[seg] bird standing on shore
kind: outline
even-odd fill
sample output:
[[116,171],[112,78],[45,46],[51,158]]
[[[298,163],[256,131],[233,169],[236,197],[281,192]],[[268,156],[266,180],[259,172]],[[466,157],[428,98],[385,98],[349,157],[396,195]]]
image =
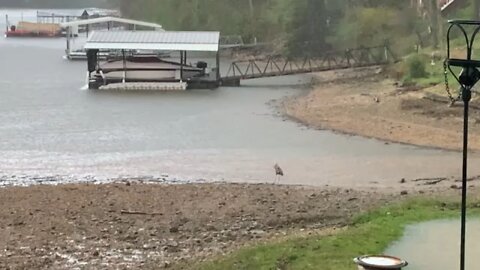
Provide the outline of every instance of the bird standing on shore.
[[275,164],[274,167],[276,176],[274,177],[276,177],[274,183],[275,184],[279,183],[280,177],[284,176],[284,173],[281,167],[277,164]]

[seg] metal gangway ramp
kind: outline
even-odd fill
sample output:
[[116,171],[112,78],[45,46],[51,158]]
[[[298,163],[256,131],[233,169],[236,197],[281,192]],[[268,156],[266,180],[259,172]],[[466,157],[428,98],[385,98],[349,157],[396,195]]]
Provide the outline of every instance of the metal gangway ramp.
[[255,79],[260,78],[282,76],[334,70],[362,67],[385,65],[396,61],[395,57],[388,45],[371,47],[363,47],[338,51],[333,51],[327,52],[318,57],[306,57],[302,59],[297,59],[280,56],[269,56],[264,58],[236,61],[232,62],[225,76],[221,78],[222,85],[229,86],[240,86],[241,80]]

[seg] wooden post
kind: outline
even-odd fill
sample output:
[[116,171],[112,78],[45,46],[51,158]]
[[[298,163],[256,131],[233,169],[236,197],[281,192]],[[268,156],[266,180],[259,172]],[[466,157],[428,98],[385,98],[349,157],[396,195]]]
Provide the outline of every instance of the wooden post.
[[216,77],[218,83],[221,79],[220,74],[220,54],[219,49],[216,54]]
[[67,42],[66,40],[67,44],[66,53],[68,59],[70,59],[71,51],[71,45],[70,40],[71,42],[72,28],[69,26],[67,26],[67,32],[66,30],[67,38]]
[[180,66],[181,64],[180,71],[180,81],[183,82],[183,51],[180,51]]
[[6,31],[7,33],[10,29],[9,28],[9,23],[8,14],[5,15],[6,19]]

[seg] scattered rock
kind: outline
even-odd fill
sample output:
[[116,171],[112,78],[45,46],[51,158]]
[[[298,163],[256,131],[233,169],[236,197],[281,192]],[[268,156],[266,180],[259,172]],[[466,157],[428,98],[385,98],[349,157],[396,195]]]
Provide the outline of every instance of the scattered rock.
[[179,231],[179,227],[177,226],[171,226],[169,230],[170,233],[178,233]]
[[403,196],[410,194],[407,192],[409,191],[404,190],[403,192],[402,190],[400,194]]
[[257,230],[251,230],[250,233],[254,235],[264,235],[266,232],[263,230],[255,229]]
[[[70,256],[79,262],[88,262],[92,268],[102,268],[102,264],[114,268],[144,269],[150,267],[149,261],[161,262],[156,267],[172,268],[176,263],[186,260],[201,261],[212,256],[222,255],[255,239],[267,239],[275,234],[285,235],[292,230],[304,229],[307,234],[312,229],[346,225],[352,214],[383,203],[382,199],[391,196],[352,189],[296,187],[273,187],[269,185],[217,184],[187,185],[142,185],[132,182],[132,187],[126,188],[123,180],[111,185],[80,185],[47,187],[37,186],[26,189],[0,189],[0,203],[4,204],[8,202],[11,207],[0,210],[0,226],[9,229],[10,245],[14,245],[9,256],[0,261],[0,270],[7,267],[37,269],[39,265],[44,265],[44,258],[50,258],[54,263],[67,261],[65,256]],[[7,224],[12,224],[25,218],[25,226],[8,228]],[[130,208],[141,212],[129,214],[121,214],[122,210]],[[219,210],[218,205],[225,201],[228,206]],[[22,250],[20,245],[31,247],[31,251]],[[35,223],[29,218],[28,213],[34,213]],[[42,206],[40,215],[38,210],[39,201]],[[55,225],[55,235],[49,234]],[[60,198],[62,203],[57,203],[56,198]],[[69,230],[75,226],[74,234]],[[26,200],[14,200],[19,197]],[[57,253],[62,258],[55,258]],[[75,222],[71,217],[76,216]],[[68,267],[75,268],[75,264]]]

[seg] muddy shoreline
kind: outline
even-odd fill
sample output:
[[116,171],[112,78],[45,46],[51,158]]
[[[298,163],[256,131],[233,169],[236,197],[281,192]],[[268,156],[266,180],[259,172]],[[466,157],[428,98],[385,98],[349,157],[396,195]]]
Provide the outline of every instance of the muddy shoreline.
[[[84,179],[59,175],[46,177],[10,176],[0,177],[0,216],[0,269],[66,269],[87,267],[106,269],[151,269],[172,268],[226,254],[241,247],[278,239],[291,235],[330,232],[349,226],[353,217],[372,209],[415,196],[436,196],[447,194],[458,196],[458,179],[448,178],[416,179],[401,179],[395,187],[389,188],[348,189],[328,187],[284,186],[261,184],[191,183],[167,177],[136,177],[126,176],[104,181],[88,175]],[[380,75],[378,69],[363,70],[328,72],[317,75],[317,84],[295,96],[272,102],[279,111],[277,115],[317,129],[327,129],[343,134],[376,138],[381,140],[433,148],[459,150],[454,143],[460,108],[447,108],[444,104],[423,99],[421,92],[400,91]],[[473,141],[480,133],[480,115],[473,112]],[[470,183],[472,189],[479,183],[480,177],[473,177]],[[446,132],[449,136],[439,136],[433,131]],[[420,135],[430,134],[427,144]],[[12,186],[19,181],[27,187]],[[474,150],[480,149],[480,144],[473,143]],[[418,128],[420,133],[413,132]]]
[[0,202],[4,207],[0,209],[0,269],[68,269],[76,267],[96,267],[104,269],[153,269],[166,268],[191,260],[199,261],[227,253],[242,246],[299,233],[316,232],[348,225],[352,217],[386,203],[409,197],[382,191],[359,191],[347,189],[237,184],[222,184],[148,185],[135,182],[95,185],[90,184],[44,185],[25,187],[11,187],[0,189]]
[[[277,108],[286,118],[310,128],[321,130],[329,130],[339,134],[377,139],[386,143],[395,143],[456,152],[461,151],[462,125],[462,106],[449,107],[447,102],[432,99],[429,89],[411,89],[398,87],[393,80],[388,79],[377,69],[361,69],[356,70],[318,74],[315,82],[308,91],[292,97],[286,97]],[[471,120],[471,142],[470,147],[472,152],[480,152],[480,110],[472,107]]]

